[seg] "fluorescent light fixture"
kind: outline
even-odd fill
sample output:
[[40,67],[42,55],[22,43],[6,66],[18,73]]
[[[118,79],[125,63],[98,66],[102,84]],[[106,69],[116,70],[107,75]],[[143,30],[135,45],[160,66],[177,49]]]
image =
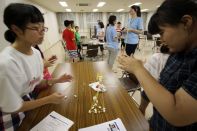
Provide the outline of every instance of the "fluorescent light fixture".
[[149,10],[150,9],[142,9],[141,12],[145,12]]
[[97,12],[99,10],[97,9],[93,9],[93,12]]
[[105,5],[107,3],[105,2],[99,2],[97,6],[97,7],[101,7]]
[[66,2],[64,1],[59,1],[59,4],[64,7],[67,7],[68,6]]
[[133,6],[134,5],[141,5],[143,3],[139,2],[137,2],[133,4],[128,6],[129,7]]
[[124,10],[125,9],[120,9],[116,10],[116,12],[120,12]]
[[71,12],[71,9],[64,9],[68,12]]

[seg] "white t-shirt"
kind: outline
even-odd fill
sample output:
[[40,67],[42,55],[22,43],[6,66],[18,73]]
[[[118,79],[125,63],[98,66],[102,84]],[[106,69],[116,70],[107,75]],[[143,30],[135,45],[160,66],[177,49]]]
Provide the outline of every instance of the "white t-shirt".
[[104,42],[105,33],[105,29],[103,28],[99,28],[97,34],[99,40],[103,40]]
[[160,80],[159,79],[160,74],[164,67],[166,63],[169,56],[169,54],[160,53],[156,53],[152,55],[144,65],[144,66],[147,70],[156,80]]
[[40,52],[32,47],[33,53],[32,55],[26,55],[18,51],[11,46],[9,46],[4,49],[0,54],[0,109],[4,112],[14,112],[18,110],[22,105],[23,100],[22,97],[23,96],[31,92],[37,84],[39,84],[42,79],[43,75],[43,61],[41,57]]

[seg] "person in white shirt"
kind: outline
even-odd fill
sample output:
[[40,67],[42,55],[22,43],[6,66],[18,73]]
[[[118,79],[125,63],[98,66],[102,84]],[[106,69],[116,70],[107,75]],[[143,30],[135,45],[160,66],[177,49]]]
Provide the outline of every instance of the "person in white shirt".
[[100,45],[99,43],[100,50],[103,56],[104,47],[103,46],[105,34],[105,31],[103,22],[100,21],[98,24],[99,26],[97,30],[97,35]]
[[[166,46],[162,45],[160,48],[160,52],[156,53],[153,54],[147,61],[144,65],[145,68],[158,82],[160,78],[160,74],[162,70],[163,70],[165,66],[169,56],[170,56],[169,51],[169,50]],[[145,116],[145,112],[147,107],[150,102],[144,91],[142,91],[141,94],[141,100],[139,108],[143,115],[144,114]]]
[[44,36],[44,32],[46,32],[48,28],[44,26],[44,19],[42,14],[35,6],[26,4],[16,3],[12,3],[5,8],[4,13],[4,22],[8,29],[5,33],[6,40],[10,42],[11,46],[6,47],[0,54],[0,90],[0,130],[2,131],[7,130],[12,131],[17,129],[21,123],[24,116],[24,112],[34,109],[47,104],[58,104],[64,99],[64,95],[60,93],[54,93],[48,96],[34,100],[31,95],[31,93],[37,85],[42,86],[51,86],[57,83],[68,82],[72,80],[72,76],[64,74],[58,78],[53,78],[49,80],[43,80],[43,61],[40,52],[32,47],[37,44],[41,44],[43,40]]

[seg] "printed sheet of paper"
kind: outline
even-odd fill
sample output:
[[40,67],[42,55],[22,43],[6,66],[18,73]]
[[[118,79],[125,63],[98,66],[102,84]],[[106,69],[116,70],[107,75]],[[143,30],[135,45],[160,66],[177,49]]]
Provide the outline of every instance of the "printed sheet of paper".
[[105,92],[107,90],[105,86],[104,85],[99,83],[100,82],[95,82],[88,85],[94,90],[98,92]]
[[100,124],[85,128],[80,129],[77,131],[127,131],[122,122],[120,118],[107,122]]
[[29,131],[65,131],[69,129],[74,123],[74,122],[68,119],[54,111],[52,112],[41,121],[34,127]]

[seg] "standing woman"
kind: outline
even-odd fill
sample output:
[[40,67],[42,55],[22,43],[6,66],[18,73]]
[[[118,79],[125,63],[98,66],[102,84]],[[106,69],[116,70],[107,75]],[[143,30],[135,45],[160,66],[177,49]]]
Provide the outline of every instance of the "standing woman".
[[130,10],[129,14],[130,12],[130,18],[128,19],[127,28],[125,28],[124,32],[127,32],[127,34],[125,38],[126,48],[125,50],[127,55],[129,56],[134,53],[139,41],[139,39],[138,35],[142,33],[143,33],[143,21],[141,17],[141,13],[140,8],[139,6],[138,6],[135,5],[131,6]]
[[55,80],[55,78],[48,80],[43,80],[43,61],[40,52],[33,47],[37,44],[41,44],[43,40],[44,36],[44,32],[46,32],[48,28],[44,27],[44,19],[41,12],[34,6],[26,4],[14,3],[9,5],[5,8],[4,13],[4,22],[8,29],[5,33],[5,39],[11,43],[11,45],[5,48],[0,54],[0,117],[0,131],[8,130],[10,131],[17,130],[22,121],[25,116],[24,112],[29,111],[33,109],[44,105],[53,103],[56,104],[60,103],[64,99],[64,95],[60,93],[54,93],[48,96],[34,100],[33,99],[31,93],[34,90],[35,86],[51,86],[54,84],[69,81],[73,78],[69,75],[64,74]]
[[106,38],[107,46],[109,53],[108,59],[108,63],[110,67],[111,68],[112,68],[115,60],[118,53],[118,42],[117,33],[115,28],[116,20],[116,16],[112,15],[111,15],[108,20],[109,24],[108,22],[109,25],[107,26],[106,33]]
[[101,43],[100,45],[99,43],[100,50],[103,56],[104,47],[103,46],[105,34],[105,31],[103,22],[100,21],[98,24],[99,26],[97,30],[97,36],[100,44]]

